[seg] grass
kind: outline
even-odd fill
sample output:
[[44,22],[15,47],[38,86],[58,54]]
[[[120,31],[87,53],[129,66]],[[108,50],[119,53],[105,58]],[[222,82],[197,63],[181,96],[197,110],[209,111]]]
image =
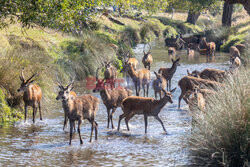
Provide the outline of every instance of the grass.
[[250,123],[249,125],[250,117],[250,80],[249,78],[250,70],[241,70],[235,75],[229,77],[226,82],[224,87],[222,87],[217,91],[215,95],[209,97],[205,111],[197,111],[193,113],[193,119],[195,122],[190,138],[190,142],[196,162],[198,165],[204,166],[209,164],[212,166],[227,166],[231,167],[242,166],[249,158],[249,147],[250,143],[249,139],[250,135]]

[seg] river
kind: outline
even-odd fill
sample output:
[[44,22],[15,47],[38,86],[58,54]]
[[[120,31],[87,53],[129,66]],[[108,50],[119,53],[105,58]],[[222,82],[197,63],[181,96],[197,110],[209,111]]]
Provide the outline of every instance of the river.
[[[176,52],[181,57],[180,64],[172,80],[172,88],[177,87],[177,89],[173,95],[173,104],[167,103],[159,115],[166,127],[167,133],[163,133],[163,130],[159,122],[153,118],[149,118],[148,123],[148,133],[144,135],[144,120],[143,116],[136,116],[130,120],[130,132],[127,133],[124,120],[121,121],[121,131],[106,129],[107,119],[106,107],[101,103],[96,119],[99,125],[98,132],[98,140],[89,144],[90,125],[86,120],[82,125],[81,132],[84,144],[80,145],[78,136],[75,132],[71,146],[68,145],[69,139],[69,128],[65,131],[62,130],[64,117],[62,110],[53,110],[44,114],[44,121],[38,121],[38,116],[35,124],[31,124],[31,115],[28,116],[29,120],[28,123],[18,122],[12,125],[0,125],[0,165],[3,166],[95,166],[184,166],[191,165],[191,158],[188,145],[188,136],[190,133],[190,122],[191,118],[188,113],[188,108],[185,102],[182,100],[181,110],[177,110],[178,98],[180,94],[180,89],[177,84],[180,79],[187,74],[186,70],[192,71],[206,68],[227,69],[229,56],[224,53],[216,52],[216,61],[212,63],[206,63],[206,57],[197,54],[194,59],[189,59],[186,54],[186,50]],[[155,78],[153,71],[157,71],[161,67],[169,67],[172,65],[163,41],[155,41],[152,45],[152,53],[154,60],[151,70],[151,78]],[[143,66],[141,62],[143,45],[139,44],[134,50],[135,56],[139,61],[139,67]],[[117,128],[118,118],[122,112],[120,107],[114,115],[114,123]],[[149,97],[154,97],[154,93],[150,85]],[[100,98],[99,93],[94,95]]]

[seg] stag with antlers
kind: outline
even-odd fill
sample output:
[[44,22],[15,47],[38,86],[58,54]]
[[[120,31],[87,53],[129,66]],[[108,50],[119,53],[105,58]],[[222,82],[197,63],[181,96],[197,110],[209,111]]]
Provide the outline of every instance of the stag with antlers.
[[144,68],[148,68],[149,71],[150,69],[150,68],[153,62],[153,58],[151,54],[151,45],[149,44],[148,43],[149,47],[149,51],[147,52],[145,52],[145,46],[147,45],[144,45],[143,51],[144,55],[142,59],[142,63],[144,64]]
[[22,69],[20,77],[21,82],[22,82],[19,89],[16,90],[19,92],[24,92],[23,96],[24,106],[25,114],[25,118],[24,122],[26,122],[27,114],[27,107],[30,106],[33,108],[33,123],[35,123],[35,118],[37,110],[37,106],[39,108],[40,118],[41,121],[42,119],[41,106],[42,92],[41,88],[38,86],[34,84],[31,84],[36,80],[32,79],[36,76],[36,73],[32,75],[29,79],[25,80],[24,74],[24,69]]

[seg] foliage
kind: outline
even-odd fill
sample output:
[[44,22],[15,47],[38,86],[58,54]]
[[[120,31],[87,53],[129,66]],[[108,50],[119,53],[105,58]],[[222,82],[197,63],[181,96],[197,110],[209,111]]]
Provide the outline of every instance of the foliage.
[[155,37],[153,36],[160,37],[162,33],[160,27],[156,24],[151,23],[149,22],[150,23],[146,23],[141,27],[140,31],[140,35],[143,42],[147,42],[146,43],[151,41],[151,38]]
[[224,87],[222,87],[213,95],[208,98],[205,111],[196,111],[192,113],[194,122],[195,122],[191,135],[190,143],[193,149],[194,156],[200,166],[206,166],[208,163],[212,166],[220,166],[220,165],[233,167],[236,166],[243,166],[244,162],[246,162],[249,157],[249,151],[250,123],[250,86],[249,71],[242,70],[237,72],[237,74],[228,77]]

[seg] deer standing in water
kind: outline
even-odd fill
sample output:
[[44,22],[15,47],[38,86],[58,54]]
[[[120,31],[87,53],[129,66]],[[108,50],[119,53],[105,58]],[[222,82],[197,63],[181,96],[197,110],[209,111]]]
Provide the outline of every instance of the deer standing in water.
[[154,117],[160,122],[162,126],[164,131],[166,132],[166,130],[161,119],[160,119],[158,115],[161,111],[164,106],[165,106],[167,102],[173,103],[172,98],[172,94],[175,90],[176,88],[167,93],[163,88],[162,91],[164,92],[164,96],[162,99],[158,100],[154,99],[155,98],[142,97],[134,96],[130,96],[123,100],[122,105],[123,114],[119,116],[118,128],[118,132],[120,128],[120,122],[125,116],[125,121],[127,128],[128,132],[129,130],[129,128],[128,123],[130,119],[136,115],[144,115],[145,129],[145,133],[147,133],[147,119],[149,116],[153,116]]
[[142,59],[142,63],[144,64],[144,68],[147,68],[147,66],[149,71],[151,66],[151,65],[153,62],[153,58],[151,54],[151,46],[152,45],[148,44],[150,48],[148,52],[145,52],[145,46],[147,45],[144,45],[143,51],[144,55]]
[[[64,87],[63,87],[61,82],[60,82],[58,78],[57,77],[57,82],[58,86],[60,89],[60,90],[57,97],[56,96],[56,100],[62,99]],[[64,122],[63,129],[64,131],[66,126],[67,128],[68,119],[67,115],[67,111],[64,110]],[[77,97],[76,93],[74,91],[70,91],[69,94],[71,99],[73,99]],[[73,83],[75,82],[70,83],[72,84],[72,90],[73,88]],[[75,130],[75,123],[74,125],[74,132]]]
[[115,86],[115,80],[117,79],[118,73],[116,67],[114,67],[111,63],[113,62],[105,62],[105,65],[104,78],[106,81],[106,82],[110,84],[112,90]]
[[163,89],[167,88],[166,87],[167,82],[162,75],[163,74],[158,74],[155,72],[153,73],[156,75],[156,79],[153,80],[153,87],[155,94],[155,99],[157,99],[157,94],[159,94],[161,100],[162,96],[163,98],[163,93],[165,93],[161,90]]
[[[113,120],[113,115],[118,107],[120,107],[123,99],[124,99],[127,97],[132,95],[132,91],[126,88],[120,87],[115,89],[109,90],[106,88],[104,82],[103,84],[103,80],[99,79],[99,77],[98,73],[99,67],[96,72],[96,79],[97,83],[96,86],[93,90],[94,93],[99,92],[103,102],[107,109],[108,122],[107,127],[108,129],[111,121],[112,129],[114,129]],[[110,111],[112,108],[112,113],[110,113]]]
[[[136,71],[134,69],[131,63],[129,63],[124,65],[122,71],[124,70],[129,72],[128,73],[130,76],[134,84],[136,91],[136,96],[138,96],[140,95],[140,91],[141,87],[143,88],[144,92],[144,97],[146,92],[147,96],[148,96],[149,83],[150,81],[151,75],[149,70],[144,68],[145,69],[140,69]],[[147,86],[147,91],[145,90],[145,86]]]
[[80,144],[83,144],[82,137],[81,139],[80,129],[82,122],[83,119],[87,119],[91,124],[91,129],[90,142],[92,141],[93,129],[95,129],[95,140],[97,140],[97,136],[98,130],[97,132],[98,125],[96,121],[95,120],[96,113],[99,107],[99,100],[98,98],[91,95],[86,95],[78,96],[75,98],[71,98],[70,94],[70,90],[71,92],[73,88],[73,82],[71,82],[67,87],[63,87],[61,84],[60,87],[61,91],[59,92],[57,100],[63,99],[62,100],[62,105],[65,112],[70,122],[70,140],[69,145],[71,145],[73,130],[74,125],[75,121],[78,121],[78,129],[77,129],[79,136],[80,140]]
[[177,66],[180,66],[179,62],[180,58],[179,58],[175,60],[171,59],[172,60],[172,64],[173,63],[171,68],[160,68],[158,71],[158,73],[161,73],[163,77],[164,77],[167,82],[167,90],[170,90],[171,88],[171,80],[175,72],[176,72]]
[[37,110],[37,106],[39,108],[40,120],[42,120],[41,106],[42,92],[41,88],[38,86],[34,84],[31,84],[36,80],[32,79],[34,80],[31,79],[36,75],[36,73],[32,75],[29,79],[25,80],[24,73],[23,75],[24,70],[24,68],[21,72],[20,79],[22,83],[21,84],[19,89],[16,90],[19,92],[24,92],[23,96],[24,106],[25,114],[25,118],[24,122],[26,122],[27,114],[27,107],[30,106],[33,108],[33,123],[35,123],[35,118]]

